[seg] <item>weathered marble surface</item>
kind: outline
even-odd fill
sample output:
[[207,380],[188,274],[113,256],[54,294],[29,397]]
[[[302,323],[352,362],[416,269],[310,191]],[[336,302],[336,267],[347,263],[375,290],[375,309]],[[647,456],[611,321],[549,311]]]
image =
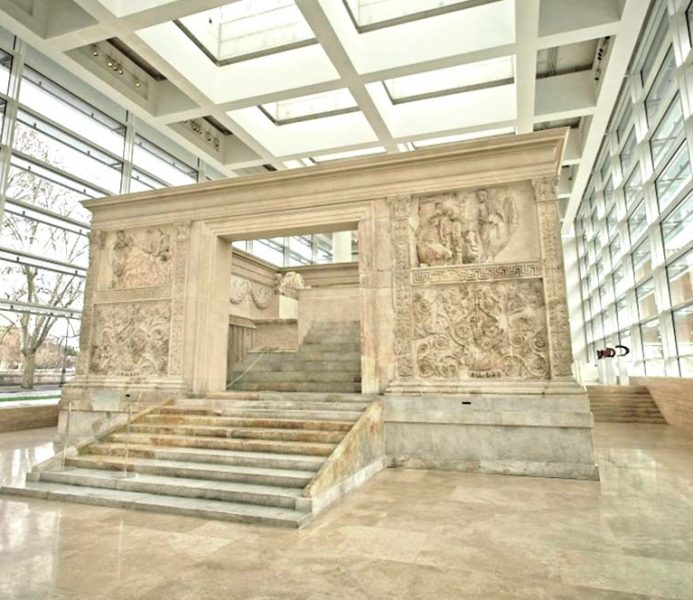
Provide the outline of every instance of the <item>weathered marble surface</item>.
[[4,402],[0,403],[0,432],[8,432],[49,427],[57,425],[59,412],[57,400],[44,400],[40,401],[23,402],[19,401],[15,402]]
[[[304,529],[296,531],[47,501],[0,496],[0,597],[8,600],[50,598],[128,598],[141,600],[210,598],[283,600],[304,598],[357,599],[559,599],[619,599],[656,598],[689,600],[693,581],[693,446],[689,433],[668,426],[597,424],[595,441],[602,474],[601,482],[416,470],[386,469]],[[29,461],[42,459],[52,451],[53,429],[0,435],[0,484],[15,475],[21,479]]]
[[[382,401],[378,400],[372,402],[333,452],[330,457],[304,491],[304,496],[311,498],[321,510],[328,503],[334,502],[346,490],[342,490],[321,501],[321,497],[353,476],[374,465],[363,478],[369,477],[379,470],[385,467],[385,442],[383,418],[384,407]],[[352,487],[357,487],[361,482],[354,481]],[[318,511],[314,508],[313,513]]]

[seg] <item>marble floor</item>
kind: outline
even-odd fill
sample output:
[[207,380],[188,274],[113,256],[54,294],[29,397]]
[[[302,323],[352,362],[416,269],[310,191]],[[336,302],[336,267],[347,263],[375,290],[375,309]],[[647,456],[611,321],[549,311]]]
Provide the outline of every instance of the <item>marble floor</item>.
[[[300,532],[80,505],[0,496],[0,599],[252,599],[263,600],[412,599],[593,599],[660,598],[693,599],[693,435],[667,426],[599,424],[594,433],[603,480],[595,482],[387,469]],[[0,435],[0,478],[6,482],[21,476],[30,463],[51,453],[52,429]]]

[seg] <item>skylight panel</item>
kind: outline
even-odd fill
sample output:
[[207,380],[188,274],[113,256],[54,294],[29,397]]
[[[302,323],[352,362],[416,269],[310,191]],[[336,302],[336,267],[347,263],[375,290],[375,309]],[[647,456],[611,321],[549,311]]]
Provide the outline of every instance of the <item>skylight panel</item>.
[[311,119],[353,112],[358,110],[357,104],[348,89],[342,89],[274,102],[266,103],[260,106],[261,110],[276,124],[286,124]]
[[435,16],[448,12],[488,3],[495,0],[343,0],[356,26],[365,30],[394,25],[413,20]]
[[383,82],[390,98],[394,104],[437,96],[508,84],[514,82],[514,69],[512,57],[508,56],[431,71],[387,80]]
[[318,163],[342,159],[351,158],[370,155],[384,153],[386,148],[379,146],[378,147],[374,147],[335,153],[321,155],[313,158],[314,161]]
[[293,0],[240,0],[232,3],[181,18],[175,22],[205,53],[212,61],[222,65],[263,55],[315,43],[313,32]]

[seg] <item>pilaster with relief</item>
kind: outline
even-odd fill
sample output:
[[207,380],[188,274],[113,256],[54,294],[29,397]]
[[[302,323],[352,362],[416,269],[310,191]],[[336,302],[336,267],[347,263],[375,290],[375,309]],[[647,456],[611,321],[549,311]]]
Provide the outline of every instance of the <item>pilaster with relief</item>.
[[395,313],[394,332],[394,352],[396,364],[396,377],[401,378],[411,378],[414,374],[412,351],[413,335],[412,306],[412,292],[410,280],[411,260],[411,254],[410,241],[411,229],[409,221],[411,196],[399,196],[388,199],[390,210],[393,259],[393,297]]
[[552,378],[572,377],[572,357],[571,340],[566,293],[564,266],[560,233],[560,217],[557,196],[557,188],[558,182],[556,177],[545,177],[532,180],[538,212],[544,276],[544,287],[549,335],[550,372]]
[[84,291],[83,306],[80,328],[80,352],[76,364],[76,376],[85,376],[89,369],[89,350],[94,317],[94,299],[98,276],[99,262],[105,243],[105,232],[98,230],[92,230],[89,234],[89,259]]

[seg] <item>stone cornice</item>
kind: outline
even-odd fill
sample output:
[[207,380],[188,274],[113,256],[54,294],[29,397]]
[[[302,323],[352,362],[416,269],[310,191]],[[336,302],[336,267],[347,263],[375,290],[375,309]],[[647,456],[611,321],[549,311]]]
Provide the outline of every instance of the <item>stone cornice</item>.
[[93,212],[95,225],[112,228],[118,222],[136,219],[140,224],[144,221],[170,220],[172,212],[179,219],[211,221],[249,213],[286,211],[325,205],[344,204],[400,194],[426,193],[449,189],[501,183],[499,176],[506,182],[556,176],[568,129],[563,128],[520,135],[470,141],[406,153],[341,161],[334,164],[257,175],[86,201],[84,205]]

